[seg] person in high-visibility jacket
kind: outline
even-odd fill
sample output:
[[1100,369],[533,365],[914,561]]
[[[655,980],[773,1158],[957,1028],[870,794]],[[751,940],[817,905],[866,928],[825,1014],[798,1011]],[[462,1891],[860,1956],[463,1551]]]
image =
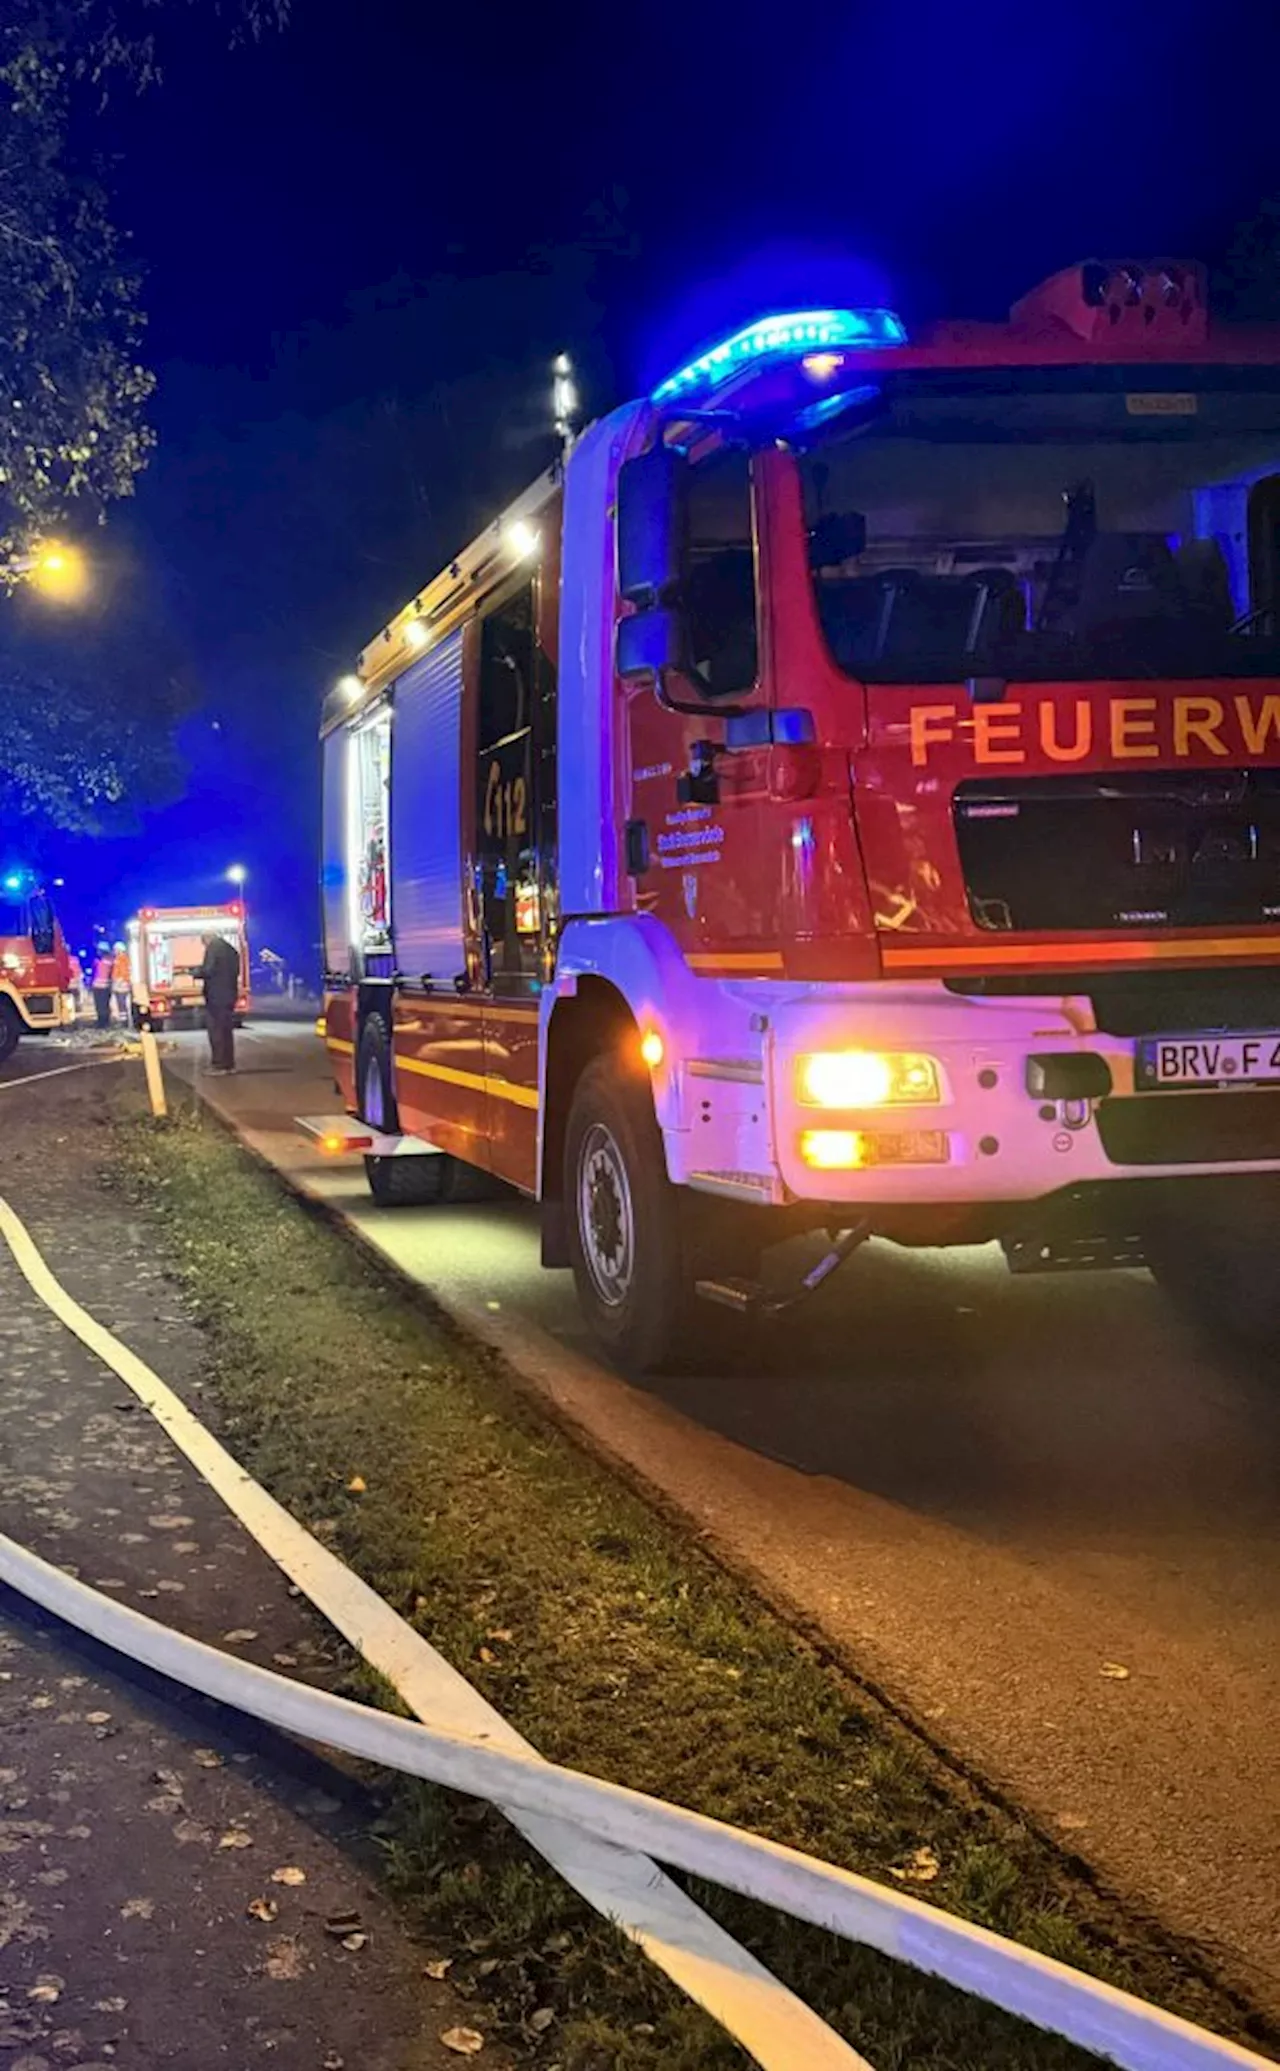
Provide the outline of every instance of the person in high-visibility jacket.
[[95,1007],[97,1025],[99,1029],[108,1029],[110,1025],[114,958],[109,944],[104,940],[99,940],[95,946],[91,975],[91,986]]
[[131,1019],[131,973],[128,953],[124,941],[117,941],[114,946],[112,962],[112,992],[118,1021],[127,1027]]

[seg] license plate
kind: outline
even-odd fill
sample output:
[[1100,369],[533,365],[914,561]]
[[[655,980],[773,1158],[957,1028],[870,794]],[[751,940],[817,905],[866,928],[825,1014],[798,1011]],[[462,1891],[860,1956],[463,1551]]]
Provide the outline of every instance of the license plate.
[[1143,1039],[1137,1046],[1135,1083],[1142,1091],[1164,1087],[1217,1087],[1236,1084],[1280,1083],[1280,1029],[1239,1035],[1209,1036],[1165,1036]]

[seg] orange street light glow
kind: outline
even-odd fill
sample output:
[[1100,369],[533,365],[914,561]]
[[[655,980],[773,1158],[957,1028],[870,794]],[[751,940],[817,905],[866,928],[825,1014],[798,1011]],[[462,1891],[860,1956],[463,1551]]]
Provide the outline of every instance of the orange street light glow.
[[30,581],[41,594],[59,602],[76,602],[87,590],[89,578],[86,558],[79,548],[56,542],[48,542],[36,550],[29,574]]

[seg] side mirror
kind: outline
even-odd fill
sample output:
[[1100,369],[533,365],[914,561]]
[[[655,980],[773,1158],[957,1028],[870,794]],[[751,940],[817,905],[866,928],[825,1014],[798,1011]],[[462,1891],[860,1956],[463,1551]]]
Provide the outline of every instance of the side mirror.
[[619,471],[617,489],[617,571],[619,592],[625,600],[642,607],[665,601],[681,582],[685,568],[688,521],[688,458],[682,451],[659,443],[646,452],[626,462]]
[[30,902],[30,921],[32,942],[34,953],[41,956],[52,955],[55,944],[55,926],[52,908],[46,899],[37,895]]
[[619,621],[616,631],[616,671],[622,681],[633,684],[660,679],[664,671],[689,673],[689,663],[686,627],[681,614],[672,608],[660,607],[637,613]]

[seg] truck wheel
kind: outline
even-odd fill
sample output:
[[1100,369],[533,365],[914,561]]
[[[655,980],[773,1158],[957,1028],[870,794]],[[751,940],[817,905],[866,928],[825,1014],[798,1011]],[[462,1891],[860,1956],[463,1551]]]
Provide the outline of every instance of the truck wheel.
[[1264,1195],[1249,1187],[1237,1204],[1223,1204],[1199,1220],[1168,1219],[1147,1234],[1147,1253],[1153,1276],[1174,1305],[1196,1325],[1217,1339],[1256,1349],[1280,1345],[1280,1283],[1276,1264],[1280,1246],[1280,1196],[1273,1185]]
[[19,1016],[11,1001],[6,998],[0,1000],[0,1063],[6,1061],[13,1053],[19,1042],[23,1026]]
[[638,1374],[658,1371],[691,1343],[692,1281],[686,1270],[679,1197],[666,1176],[661,1140],[647,1081],[624,1079],[613,1061],[599,1058],[585,1070],[575,1090],[567,1123],[564,1184],[570,1256],[580,1302],[591,1327],[605,1349],[623,1369]]
[[387,1024],[378,1013],[367,1016],[360,1034],[356,1074],[356,1097],[360,1118],[372,1128],[386,1134],[398,1134],[399,1124],[392,1079],[391,1046]]
[[369,1156],[364,1159],[366,1175],[373,1199],[381,1207],[400,1207],[428,1205],[439,1201],[442,1175],[437,1168],[447,1161],[440,1155]]

